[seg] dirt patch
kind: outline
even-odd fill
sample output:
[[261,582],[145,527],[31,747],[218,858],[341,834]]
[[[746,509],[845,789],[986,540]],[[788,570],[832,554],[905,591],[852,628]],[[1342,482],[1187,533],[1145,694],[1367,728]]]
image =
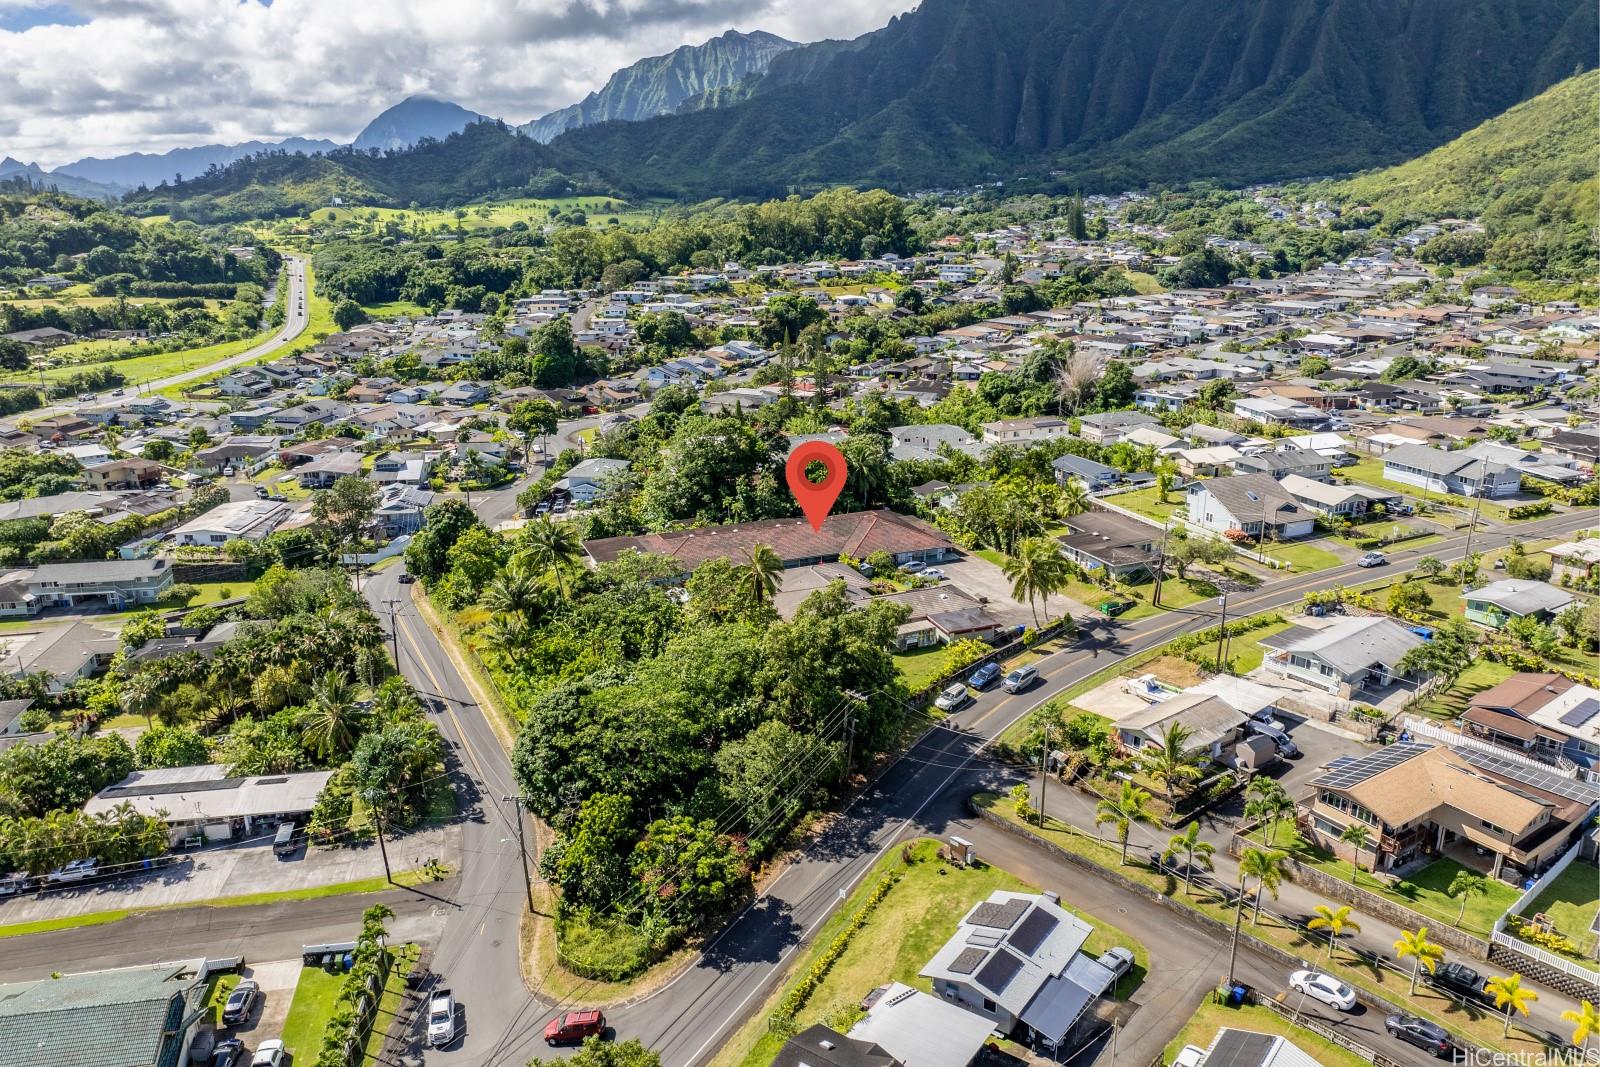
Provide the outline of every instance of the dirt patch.
[[1153,674],[1162,682],[1181,688],[1187,688],[1204,680],[1199,666],[1176,656],[1161,656],[1144,665],[1140,672]]

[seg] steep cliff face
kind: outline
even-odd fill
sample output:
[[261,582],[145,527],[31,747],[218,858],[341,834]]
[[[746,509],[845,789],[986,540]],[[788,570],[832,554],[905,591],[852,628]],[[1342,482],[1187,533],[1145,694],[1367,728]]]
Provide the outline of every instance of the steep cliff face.
[[547,142],[567,130],[609,121],[637,121],[676,111],[686,103],[735,86],[750,76],[763,73],[774,56],[796,47],[795,43],[766,32],[741,33],[731,30],[698,46],[683,46],[665,55],[646,58],[615,73],[600,90],[589,94],[582,102],[557,110],[525,124],[522,129],[537,140]]
[[1112,186],[1205,177],[1239,181],[1344,172],[1400,161],[1436,146],[1580,69],[1594,66],[1595,5],[1556,0],[1168,0],[927,0],[918,9],[855,41],[802,46],[774,56],[765,74],[711,98],[716,107],[638,122],[573,129],[560,144],[646,186],[685,193],[776,192],[793,183],[874,182],[919,187],[1054,170],[1077,181]]

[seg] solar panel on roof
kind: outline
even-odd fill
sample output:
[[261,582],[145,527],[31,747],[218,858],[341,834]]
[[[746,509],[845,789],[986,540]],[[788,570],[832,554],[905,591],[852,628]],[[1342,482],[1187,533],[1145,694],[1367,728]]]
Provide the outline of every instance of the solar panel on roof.
[[1504,757],[1471,749],[1464,749],[1456,753],[1472,766],[1508,780],[1521,783],[1569,800],[1589,804],[1600,801],[1600,785],[1568,778],[1554,771],[1537,769]]
[[1013,926],[1029,907],[1029,902],[1025,900],[1014,900],[1001,904],[986,902],[979,904],[974,910],[968,921],[972,924],[992,927],[1004,930]]
[[1001,994],[1022,967],[1022,959],[1001,948],[994,955],[977,975],[976,982],[997,995]]
[[1008,937],[1008,944],[1030,957],[1059,924],[1059,920],[1053,915],[1041,908],[1035,907],[1012,934]]
[[971,974],[988,955],[988,950],[983,948],[969,948],[963,950],[950,964],[949,968],[952,973],[959,974]]
[[1568,726],[1580,726],[1600,713],[1600,705],[1591,700],[1585,700],[1559,718],[1560,724]]
[[1393,768],[1430,749],[1430,745],[1411,742],[1393,744],[1384,749],[1356,759],[1336,760],[1330,764],[1327,772],[1313,781],[1313,784],[1335,789],[1347,789],[1359,784],[1378,774]]

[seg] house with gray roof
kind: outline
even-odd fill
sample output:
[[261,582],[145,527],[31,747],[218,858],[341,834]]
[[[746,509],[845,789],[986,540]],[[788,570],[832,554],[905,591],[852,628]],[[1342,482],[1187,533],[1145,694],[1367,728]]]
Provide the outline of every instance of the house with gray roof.
[[1028,1039],[1058,1048],[1087,1016],[1094,1003],[1114,980],[1113,972],[1082,951],[1094,927],[1062,908],[1052,895],[997,890],[967,913],[953,935],[918,974],[930,980],[934,994],[992,1021],[999,1033],[1023,1032]]
[[186,1062],[196,1023],[204,1016],[207,970],[204,958],[0,984],[0,1064],[34,1067],[80,1067],[88,1063],[108,1067],[175,1067]]
[[1068,453],[1054,459],[1051,464],[1058,485],[1065,485],[1069,479],[1075,478],[1083,482],[1090,491],[1109,487],[1116,484],[1122,480],[1123,474],[1114,468],[1087,458]]
[[1315,529],[1315,514],[1298,501],[1270,474],[1254,473],[1198,481],[1190,484],[1187,493],[1187,514],[1190,523],[1210,532],[1221,534],[1234,529],[1241,530],[1252,538],[1292,539],[1311,535]]
[[1139,427],[1160,427],[1160,422],[1153,416],[1139,411],[1114,411],[1085,415],[1079,419],[1079,436],[1084,440],[1103,445],[1114,444],[1129,432]]
[[1403,503],[1403,496],[1397,492],[1353,483],[1334,485],[1293,474],[1280,479],[1280,484],[1297,502],[1320,514],[1348,518],[1363,515],[1379,504],[1390,510]]
[[985,447],[976,437],[961,427],[947,424],[925,424],[894,427],[889,430],[891,437],[890,458],[897,461],[938,459],[942,448],[946,446],[977,458],[983,454]]
[[1548,621],[1575,601],[1573,595],[1546,582],[1535,580],[1504,579],[1464,593],[1465,617],[1470,621],[1496,629],[1501,628],[1514,618],[1531,617],[1540,621]]
[[1379,690],[1408,675],[1399,665],[1407,653],[1425,642],[1421,636],[1387,616],[1345,619],[1320,629],[1296,625],[1259,641],[1265,651],[1263,671],[1299,681],[1347,699],[1362,689]]
[[1514,494],[1520,489],[1522,472],[1503,463],[1476,457],[1465,450],[1448,452],[1421,444],[1406,444],[1391,449],[1383,455],[1385,480],[1418,487],[1430,491],[1468,497],[1484,496],[1497,499]]
[[1326,481],[1330,478],[1333,465],[1330,460],[1312,451],[1295,449],[1288,450],[1241,454],[1231,465],[1236,474],[1266,474],[1280,480],[1290,475],[1296,475],[1316,481]]
[[173,571],[166,559],[120,559],[44,564],[18,578],[34,600],[36,608],[100,605],[119,610],[135,605],[156,602],[173,584]]

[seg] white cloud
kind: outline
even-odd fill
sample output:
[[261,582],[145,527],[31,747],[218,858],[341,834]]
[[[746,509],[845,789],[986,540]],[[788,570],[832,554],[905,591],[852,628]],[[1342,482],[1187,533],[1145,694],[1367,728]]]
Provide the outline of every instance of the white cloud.
[[53,166],[84,156],[299,135],[349,141],[374,114],[413,93],[428,92],[486,114],[519,122],[580,99],[622,65],[733,29],[763,29],[800,41],[859,35],[914,5],[915,0],[275,0],[270,5],[253,0],[0,0],[0,14],[66,10],[76,19],[0,32],[0,153]]

